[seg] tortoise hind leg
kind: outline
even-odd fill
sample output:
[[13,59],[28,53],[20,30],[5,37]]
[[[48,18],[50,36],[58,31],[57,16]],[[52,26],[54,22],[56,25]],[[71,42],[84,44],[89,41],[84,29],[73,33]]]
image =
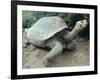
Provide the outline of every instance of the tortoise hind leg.
[[67,43],[67,44],[66,48],[69,50],[72,50],[76,48],[76,44],[77,44],[76,40],[72,40],[71,42]]
[[[48,45],[53,48],[52,49],[46,56],[45,56],[43,60],[44,66],[49,66],[49,61],[54,58],[55,58],[56,55],[60,54],[63,50],[63,46],[59,41],[55,41],[52,43]],[[53,43],[53,47],[52,45]]]

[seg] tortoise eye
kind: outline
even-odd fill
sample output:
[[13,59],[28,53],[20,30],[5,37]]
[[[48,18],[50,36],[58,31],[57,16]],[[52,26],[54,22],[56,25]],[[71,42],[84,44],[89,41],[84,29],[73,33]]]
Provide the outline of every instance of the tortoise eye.
[[81,23],[84,23],[82,20]]

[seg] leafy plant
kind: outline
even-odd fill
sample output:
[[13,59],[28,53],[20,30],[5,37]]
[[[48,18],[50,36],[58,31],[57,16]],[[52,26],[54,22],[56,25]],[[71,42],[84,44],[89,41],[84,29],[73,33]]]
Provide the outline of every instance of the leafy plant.
[[85,19],[88,20],[89,23],[89,14],[84,14],[70,13],[65,13],[51,12],[47,12],[33,11],[23,11],[22,15],[23,27],[23,28],[27,28],[31,27],[34,23],[42,17],[53,16],[59,16],[63,18],[68,26],[70,27],[68,28],[73,28],[75,25],[77,21]]

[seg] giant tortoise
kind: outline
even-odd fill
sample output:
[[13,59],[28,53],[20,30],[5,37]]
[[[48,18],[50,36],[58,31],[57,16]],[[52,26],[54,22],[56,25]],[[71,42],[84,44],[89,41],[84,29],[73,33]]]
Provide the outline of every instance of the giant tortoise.
[[48,66],[50,61],[54,58],[55,58],[56,55],[60,54],[63,50],[64,49],[72,49],[76,46],[75,45],[74,39],[78,34],[79,33],[85,29],[87,25],[87,20],[85,20],[77,21],[75,27],[74,26],[73,30],[69,31],[68,28],[67,24],[65,22],[61,17],[57,16],[53,16],[49,17],[43,17],[39,19],[36,23],[32,25],[33,26],[27,29],[25,29],[26,34],[28,41],[29,42],[33,44],[34,46],[41,47],[45,47],[43,48],[47,47],[51,49],[50,52],[49,51],[45,57],[44,56],[43,62],[45,66]]

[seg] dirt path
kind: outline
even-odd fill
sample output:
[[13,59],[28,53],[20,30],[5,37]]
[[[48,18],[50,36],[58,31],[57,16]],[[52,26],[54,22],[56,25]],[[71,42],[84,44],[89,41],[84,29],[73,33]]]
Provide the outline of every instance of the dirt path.
[[[51,65],[49,66],[52,67],[59,67],[74,66],[82,66],[89,65],[89,41],[85,40],[84,40],[80,42],[79,41],[76,49],[77,50],[71,51],[66,51],[59,55],[53,60]],[[33,47],[35,46],[30,45],[25,48],[24,49],[25,43],[24,45],[25,41],[25,37],[23,35],[23,49],[22,62],[23,68],[44,68],[44,66],[42,62],[43,57],[50,51],[42,49],[38,48]]]

